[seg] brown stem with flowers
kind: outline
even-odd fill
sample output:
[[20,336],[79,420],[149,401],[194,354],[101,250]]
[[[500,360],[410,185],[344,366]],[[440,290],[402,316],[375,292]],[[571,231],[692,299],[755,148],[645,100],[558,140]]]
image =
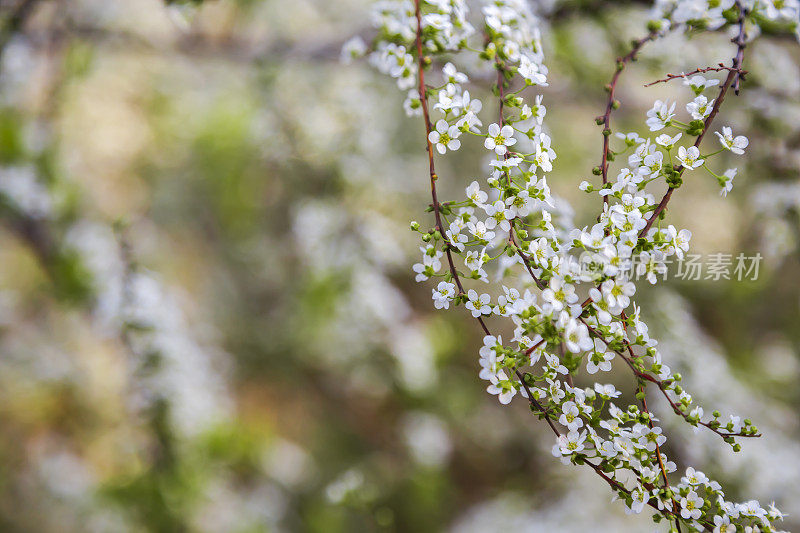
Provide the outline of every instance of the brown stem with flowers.
[[[419,76],[418,90],[424,118],[430,175],[430,181],[433,209],[437,229],[444,240],[445,235],[441,221],[440,208],[437,195],[436,182],[438,178],[435,169],[432,144],[429,138],[432,128],[427,103],[427,96],[425,90],[424,71],[426,60],[422,52],[422,28],[420,0],[415,0],[415,16],[417,24],[416,41],[416,49],[418,58]],[[533,396],[521,373],[515,369],[515,373],[526,393],[531,406],[542,414],[552,430],[557,436],[561,434],[552,421],[549,410],[544,408]],[[444,246],[446,253],[450,272],[459,290],[459,296],[466,294],[454,263],[449,245],[446,242]],[[486,335],[491,335],[490,331],[482,317],[478,316],[477,320]]]
[[[437,230],[443,240],[450,273],[459,291],[458,298],[464,297],[465,292],[452,257],[451,247],[445,236],[436,187],[437,176],[434,164],[433,147],[429,138],[432,128],[428,107],[424,71],[430,60],[422,54],[422,22],[420,0],[415,0],[415,15],[417,24],[416,47],[419,70],[419,84],[418,91],[424,118],[430,176],[432,204]],[[651,32],[648,36],[634,43],[634,47],[629,54],[618,60],[618,67],[609,86],[609,99],[605,114],[597,122],[604,125],[604,144],[601,168],[603,183],[607,183],[611,110],[617,107],[614,97],[619,76],[627,63],[635,59],[642,45],[656,37],[656,32]],[[740,69],[744,46],[744,10],[737,0],[740,11],[740,35],[735,41],[739,47],[733,66],[729,71],[729,75],[695,145],[699,144],[717,113],[727,90],[733,84],[737,94],[740,77],[745,73]],[[667,385],[637,368],[631,344],[624,340],[625,346],[630,354],[630,359],[618,350],[614,350],[628,365],[640,381],[640,391],[644,380],[655,383],[667,399],[674,411],[688,419],[675,402],[670,399],[667,393]],[[552,421],[550,413],[536,400],[519,370],[515,369],[515,374],[524,390],[531,407],[545,419],[557,437],[562,434]],[[510,220],[509,243],[516,251],[537,286],[542,290],[545,285],[534,273],[528,258],[515,240],[514,220]],[[504,64],[497,58],[497,82],[500,99],[499,108],[499,124],[502,129],[504,123],[503,109],[504,99]],[[632,493],[619,482],[605,474],[601,465],[595,465],[585,459],[581,460],[592,468],[614,489],[629,495]],[[671,187],[649,221],[644,233],[652,226],[653,220],[663,211],[672,193]],[[662,514],[679,521],[674,500],[672,510],[661,509],[650,499],[647,504]],[[669,489],[666,470],[657,444],[658,462],[663,476],[665,487]],[[600,338],[610,347],[604,336],[579,317],[593,335]],[[491,334],[483,319],[480,315],[477,319],[486,335]],[[528,355],[546,341],[542,340],[524,352]],[[648,414],[649,426],[653,427],[651,417],[645,401],[643,401],[644,412]],[[722,436],[734,436],[722,433],[708,424],[700,422]],[[704,529],[710,530],[710,523],[700,522]],[[751,434],[742,436],[759,436]]]
[[[747,36],[745,30],[745,22],[747,11],[740,0],[736,0],[736,4],[739,14],[737,22],[738,28],[737,36],[730,40],[737,45],[737,51],[732,61],[732,67],[728,70],[728,74],[720,89],[718,96],[709,115],[704,121],[704,125],[694,144],[698,148],[719,111],[729,88],[732,86],[735,94],[739,95],[740,82],[744,75],[742,68]],[[644,227],[639,234],[640,238],[644,237],[658,218],[664,211],[671,198],[676,187],[670,185],[664,195]],[[674,170],[678,178],[682,177],[685,167],[681,166]]]
[[[596,122],[603,127],[603,146],[601,164],[599,168],[602,178],[602,184],[605,185],[609,180],[607,175],[609,163],[608,159],[610,150],[611,118],[612,111],[618,107],[619,103],[615,98],[616,88],[620,77],[627,64],[635,60],[642,47],[657,36],[657,31],[651,31],[648,35],[640,39],[633,41],[633,46],[629,53],[622,57],[617,58],[616,65],[616,69],[611,81],[606,87],[608,94],[607,103],[605,113],[597,118]],[[609,201],[608,196],[604,196],[603,200],[606,205]]]
[[735,67],[726,66],[722,63],[719,63],[717,67],[710,67],[698,68],[687,73],[678,74],[667,74],[664,78],[645,84],[644,87],[649,87],[661,83],[665,83],[677,79],[683,79],[698,74],[711,72],[734,71],[738,73],[741,77],[743,79],[748,72]]

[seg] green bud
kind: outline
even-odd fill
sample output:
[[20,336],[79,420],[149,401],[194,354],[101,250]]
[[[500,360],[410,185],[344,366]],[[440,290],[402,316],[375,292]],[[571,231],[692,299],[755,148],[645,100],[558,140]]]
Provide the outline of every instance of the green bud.
[[661,21],[657,20],[650,20],[647,24],[647,28],[649,32],[656,32],[660,30],[661,28]]
[[673,189],[677,189],[682,185],[683,181],[680,175],[676,173],[673,173],[666,178],[666,182],[669,187]]
[[419,231],[420,227],[419,223],[415,221],[412,221],[410,225],[410,229],[413,231]]
[[600,167],[598,166],[596,166],[592,169],[592,173],[595,175],[601,175],[602,171]]

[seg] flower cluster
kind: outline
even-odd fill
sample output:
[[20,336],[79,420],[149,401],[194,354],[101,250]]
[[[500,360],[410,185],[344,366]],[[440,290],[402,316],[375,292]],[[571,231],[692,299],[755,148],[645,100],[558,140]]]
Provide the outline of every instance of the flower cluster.
[[[724,82],[697,74],[682,76],[690,93],[684,101],[656,101],[643,124],[655,137],[641,137],[637,132],[612,134],[605,119],[603,165],[593,172],[604,179],[599,187],[584,180],[581,190],[598,195],[603,207],[595,225],[581,228],[555,224],[562,203],[552,196],[546,177],[557,157],[545,124],[546,111],[541,94],[528,98],[527,91],[548,83],[538,19],[523,0],[495,0],[484,2],[482,35],[470,40],[476,30],[466,21],[467,5],[461,0],[379,2],[375,18],[380,32],[370,56],[372,62],[396,79],[400,88],[409,92],[404,106],[409,115],[422,115],[426,124],[435,223],[430,229],[411,223],[424,242],[421,261],[413,266],[417,281],[437,280],[431,296],[437,310],[464,305],[486,333],[479,355],[479,377],[487,382],[487,391],[507,405],[519,393],[556,434],[553,454],[564,462],[589,466],[601,476],[632,513],[651,506],[656,522],[665,519],[694,531],[774,531],[773,521],[783,516],[774,506],[764,509],[757,502],[735,503],[726,500],[720,484],[689,467],[680,482],[669,482],[677,467],[661,450],[667,438],[646,403],[645,388],[654,389],[686,423],[712,431],[738,451],[737,437],[759,436],[750,420],[714,411],[709,417],[680,384],[682,378],[665,363],[633,298],[637,287],[624,264],[636,263],[638,276],[656,284],[670,257],[681,259],[689,249],[691,231],[662,223],[664,209],[686,172],[705,171],[716,179],[724,196],[731,190],[736,168],[717,173],[709,165],[719,153],[743,154],[749,141],[729,128],[711,129],[727,90],[739,80],[746,22],[786,17],[795,7],[766,2],[658,1],[648,40],[656,39],[668,28],[678,26],[713,29],[729,25],[738,31],[736,58]],[[438,202],[434,152],[446,156],[471,142],[487,151],[490,161],[486,180],[470,182],[461,201]],[[466,71],[456,64],[457,52],[474,56],[497,73],[493,89],[499,111],[496,119],[486,119],[487,102],[481,100]],[[637,385],[636,402],[619,407],[621,393],[612,385],[601,381],[582,388],[574,383],[580,368],[599,378],[617,363],[629,368]],[[514,329],[508,342],[489,331],[487,317],[507,318]],[[715,151],[705,151],[700,144],[711,130],[720,142]],[[658,200],[646,189],[651,184],[666,184],[665,196]],[[607,179],[609,161],[626,161],[614,179]],[[486,267],[495,262],[499,274],[490,280]],[[498,284],[496,291],[480,289],[492,281]],[[435,59],[445,53],[450,61],[438,65]],[[475,288],[464,286],[469,280],[478,283]]]
[[[800,14],[800,2],[795,0],[656,0],[652,15],[656,18],[661,18],[664,23],[693,28],[714,30],[723,27],[729,20],[728,15],[739,6],[753,16],[754,20],[763,20],[774,22],[796,23]],[[758,24],[753,24],[754,31],[758,31]]]

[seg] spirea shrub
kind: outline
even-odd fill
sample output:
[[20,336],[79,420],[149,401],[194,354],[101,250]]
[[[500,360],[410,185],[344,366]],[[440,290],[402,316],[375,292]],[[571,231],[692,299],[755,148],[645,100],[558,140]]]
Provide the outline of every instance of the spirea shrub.
[[[691,231],[670,225],[666,209],[689,174],[707,175],[718,183],[723,197],[731,192],[737,169],[720,167],[716,157],[725,152],[746,157],[749,140],[726,125],[720,112],[732,92],[739,93],[747,74],[743,67],[749,42],[768,27],[770,32],[798,33],[797,0],[656,0],[642,37],[632,42],[628,53],[618,59],[607,87],[607,106],[595,120],[598,131],[598,164],[592,169],[595,179],[580,182],[580,190],[597,197],[597,223],[590,227],[574,227],[565,201],[552,195],[546,178],[557,162],[558,148],[546,131],[546,103],[537,90],[549,83],[539,19],[524,0],[483,0],[478,13],[471,13],[465,0],[386,0],[375,3],[371,18],[379,33],[370,45],[357,38],[344,45],[345,59],[366,55],[377,70],[394,78],[405,95],[405,112],[423,123],[428,156],[431,196],[430,219],[410,226],[421,237],[421,260],[412,266],[418,282],[431,283],[433,305],[438,309],[466,308],[486,335],[478,355],[479,376],[503,405],[520,397],[555,436],[552,454],[563,463],[594,470],[629,513],[649,512],[673,531],[775,531],[783,515],[774,505],[727,500],[722,485],[690,466],[679,468],[663,451],[667,437],[647,404],[647,392],[663,396],[674,414],[699,430],[712,432],[738,452],[740,439],[761,436],[749,418],[700,407],[663,358],[634,299],[638,283],[658,284],[670,261],[683,259],[690,247]],[[621,103],[615,97],[626,69],[644,47],[670,32],[714,32],[731,42],[731,60],[653,81],[671,85],[673,97],[653,102],[638,131],[623,132],[612,129],[612,116]],[[435,168],[440,159],[458,157],[464,140],[474,136],[492,158],[482,180],[466,181],[463,198],[440,199],[437,186],[441,180],[460,180],[458,176],[440,176]],[[634,404],[623,405],[620,392],[601,378],[617,364],[627,368],[637,391]],[[487,317],[510,321],[514,335],[505,339],[488,328]],[[493,81],[469,81],[478,62],[490,66]],[[599,381],[587,387],[577,386],[572,378],[581,369]],[[489,83],[494,98],[478,98]]]

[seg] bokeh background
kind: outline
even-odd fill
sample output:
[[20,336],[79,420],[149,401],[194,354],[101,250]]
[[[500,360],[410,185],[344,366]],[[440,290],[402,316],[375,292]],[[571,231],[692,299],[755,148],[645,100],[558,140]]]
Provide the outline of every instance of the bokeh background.
[[[398,531],[650,531],[647,516],[628,517],[594,476],[551,458],[552,437],[519,403],[502,409],[476,376],[480,333],[466,312],[435,313],[428,285],[412,282],[418,244],[407,222],[427,220],[428,188],[422,123],[403,116],[402,93],[365,63],[341,64],[340,47],[353,34],[371,38],[367,0],[210,0],[166,5],[159,0],[1,0],[0,7],[0,529],[4,531],[325,532]],[[669,366],[678,368],[701,406],[752,418],[765,435],[735,454],[716,439],[680,424],[656,398],[651,399],[671,434],[667,450],[680,465],[692,465],[723,480],[731,498],[773,500],[787,513],[786,529],[800,526],[800,446],[798,427],[800,356],[800,255],[800,48],[793,36],[764,36],[748,50],[744,66],[751,72],[740,96],[730,98],[719,120],[750,136],[748,154],[727,200],[709,174],[691,174],[670,205],[671,221],[692,231],[695,252],[763,253],[758,281],[669,282],[636,294]],[[576,189],[599,159],[602,137],[593,120],[604,109],[604,86],[628,40],[645,34],[646,2],[533,1],[549,22],[544,27],[551,86],[544,90],[548,126],[558,155],[550,186],[572,204],[577,224],[591,224],[598,203]],[[654,99],[682,93],[677,86],[642,87],[665,74],[728,60],[733,50],[725,34],[670,35],[644,52],[623,78],[616,124],[639,129]],[[440,162],[444,199],[485,174],[481,153]],[[616,386],[631,393],[623,371]]]

